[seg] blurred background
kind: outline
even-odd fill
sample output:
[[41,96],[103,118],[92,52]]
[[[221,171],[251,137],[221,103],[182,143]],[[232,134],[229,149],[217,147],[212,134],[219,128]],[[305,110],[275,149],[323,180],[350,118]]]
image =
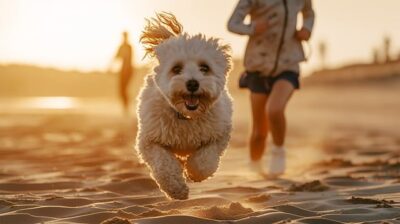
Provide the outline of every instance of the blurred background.
[[[209,36],[215,36],[232,45],[234,60],[234,69],[231,73],[228,84],[235,101],[234,123],[238,136],[248,131],[250,120],[248,92],[237,87],[238,76],[243,71],[242,58],[248,37],[232,34],[227,31],[226,24],[238,0],[211,1],[161,0],[150,0],[145,2],[138,0],[96,1],[61,0],[57,1],[47,0],[0,0],[0,114],[43,114],[56,113],[79,114],[83,113],[119,116],[123,114],[119,76],[122,60],[116,60],[117,55],[121,58],[121,45],[123,41],[123,32],[127,33],[126,40],[131,49],[127,59],[133,65],[133,75],[130,80],[125,81],[126,95],[131,103],[125,113],[134,119],[135,115],[135,98],[146,74],[151,72],[152,64],[148,59],[144,59],[144,51],[138,40],[147,18],[154,16],[155,12],[164,11],[173,12],[189,34],[203,33]],[[313,5],[316,15],[316,20],[311,40],[304,47],[309,61],[302,63],[302,89],[295,94],[288,108],[289,134],[302,133],[304,138],[315,138],[316,134],[328,133],[331,128],[343,125],[348,129],[358,127],[383,130],[398,133],[400,100],[400,31],[398,27],[400,2],[396,0],[368,1],[358,0],[340,0],[332,1],[314,0]],[[233,139],[244,146],[248,138],[239,137]],[[316,126],[311,128],[310,123]]]
[[[138,40],[145,22],[144,18],[153,16],[156,11],[166,11],[173,12],[184,26],[185,30],[190,33],[200,33],[221,38],[232,45],[235,62],[235,69],[231,76],[232,90],[235,92],[237,76],[242,70],[241,61],[247,38],[230,33],[226,30],[226,23],[236,4],[236,0],[213,1],[157,0],[142,1],[134,0],[100,1],[90,0],[80,1],[76,0],[66,1],[39,0],[35,1],[23,0],[0,0],[0,92],[1,102],[12,97],[51,96],[63,97],[56,101],[50,99],[42,105],[55,108],[71,106],[73,100],[65,97],[114,98],[118,96],[116,74],[112,75],[108,70],[122,40],[121,32],[126,31],[130,34],[129,41],[133,48],[133,60],[135,67],[135,74],[129,89],[131,97],[135,97],[138,87],[151,66],[149,61],[143,59],[144,52]],[[305,78],[334,68],[335,72],[324,72],[328,79],[355,79],[360,76],[391,75],[399,71],[398,64],[400,56],[400,31],[398,27],[400,2],[393,0],[372,1],[354,0],[341,0],[333,1],[313,0],[316,16],[316,22],[310,45],[305,47],[309,60],[302,65],[302,74]],[[111,66],[113,73],[118,73],[118,63]],[[0,110],[7,109],[1,104]]]
[[[242,57],[247,38],[229,33],[226,28],[226,23],[236,4],[236,0],[213,1],[155,0],[144,2],[137,0],[119,0],[111,2],[90,0],[80,1],[62,1],[40,0],[36,1],[22,0],[0,0],[0,31],[1,35],[0,50],[0,59],[1,63],[27,64],[71,70],[90,71],[104,71],[120,42],[120,33],[125,30],[131,34],[130,39],[135,48],[135,61],[141,66],[148,62],[142,60],[144,53],[138,42],[138,38],[144,25],[144,18],[153,16],[155,12],[162,11],[173,12],[184,26],[186,31],[190,33],[203,33],[207,35],[220,37],[232,45],[236,58]],[[329,67],[335,67],[353,63],[366,63],[374,61],[375,53],[378,61],[384,61],[387,55],[396,60],[400,55],[400,43],[394,40],[400,40],[400,32],[398,28],[399,15],[397,11],[400,6],[399,2],[395,0],[372,1],[352,0],[348,1],[344,0],[332,1],[314,0],[314,6],[317,16],[316,23],[311,43],[310,61],[304,67],[304,71],[309,74],[323,64]],[[327,49],[322,62],[319,53],[322,46]],[[386,40],[388,45],[385,51]]]

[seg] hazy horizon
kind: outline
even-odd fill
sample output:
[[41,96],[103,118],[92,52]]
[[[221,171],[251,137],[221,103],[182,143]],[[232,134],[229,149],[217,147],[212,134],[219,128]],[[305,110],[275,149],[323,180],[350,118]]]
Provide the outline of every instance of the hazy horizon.
[[[60,1],[42,0],[33,1],[25,0],[0,0],[0,32],[2,37],[0,41],[0,64],[9,63],[30,64],[69,70],[74,69],[84,71],[99,70],[104,71],[108,66],[121,40],[121,32],[127,30],[130,34],[130,39],[135,48],[135,63],[144,64],[149,61],[142,61],[144,52],[138,42],[139,36],[144,24],[144,18],[153,16],[156,11],[168,11],[174,13],[183,25],[185,30],[190,34],[200,33],[221,38],[232,45],[234,57],[239,59],[243,54],[247,37],[229,33],[226,28],[226,23],[238,0],[213,1],[209,0],[199,1],[171,0],[150,0],[145,3],[137,0],[100,1],[90,0],[80,1],[74,0],[68,1],[64,0]],[[392,57],[397,59],[400,54],[400,45],[396,40],[400,39],[400,31],[397,23],[400,19],[400,14],[396,13],[400,6],[400,2],[395,0],[372,1],[352,0],[344,0],[330,1],[314,0],[314,9],[316,13],[316,23],[310,45],[312,49],[311,59],[304,67],[305,73],[319,67],[318,51],[317,46],[323,40],[327,45],[327,66],[337,66],[357,62],[372,62],[372,48],[382,48],[384,36],[389,36],[392,40]]]

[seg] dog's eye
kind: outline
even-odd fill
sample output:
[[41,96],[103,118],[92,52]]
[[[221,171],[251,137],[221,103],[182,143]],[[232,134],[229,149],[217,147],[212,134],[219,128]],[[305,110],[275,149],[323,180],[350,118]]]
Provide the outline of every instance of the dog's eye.
[[202,63],[198,66],[200,67],[200,71],[204,74],[206,74],[210,72],[210,68],[207,64],[203,63]]
[[172,73],[176,75],[179,75],[182,71],[182,65],[178,64],[174,66],[171,70]]

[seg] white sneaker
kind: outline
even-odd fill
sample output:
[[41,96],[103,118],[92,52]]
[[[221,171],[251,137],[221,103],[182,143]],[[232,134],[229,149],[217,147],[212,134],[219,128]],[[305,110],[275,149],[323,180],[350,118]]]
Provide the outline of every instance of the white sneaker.
[[265,173],[262,162],[261,163],[261,159],[256,161],[251,160],[249,163],[249,168],[252,172],[263,175],[264,173],[265,175]]
[[278,146],[273,145],[269,151],[267,160],[268,162],[267,167],[268,175],[273,176],[278,176],[284,174],[286,166],[286,152],[284,147],[282,146],[278,147]]

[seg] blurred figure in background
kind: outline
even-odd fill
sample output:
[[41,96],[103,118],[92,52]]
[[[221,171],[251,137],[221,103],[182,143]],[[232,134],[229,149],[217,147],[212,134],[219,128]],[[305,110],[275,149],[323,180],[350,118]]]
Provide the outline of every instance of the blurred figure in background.
[[385,58],[385,62],[387,63],[391,61],[390,53],[391,49],[391,41],[390,37],[386,36],[384,38],[384,47],[383,49]]
[[[272,146],[269,152],[267,167],[269,176],[277,176],[285,173],[285,149],[284,145],[286,132],[285,108],[295,89],[299,89],[299,63],[305,60],[304,53],[301,42],[309,40],[314,22],[314,13],[311,0],[239,0],[237,5],[228,23],[228,30],[234,33],[249,36],[248,42],[244,59],[245,73],[243,73],[239,81],[239,87],[250,89],[250,97],[252,109],[253,123],[252,132],[250,140],[250,154],[251,158],[250,167],[257,172],[264,174],[264,165],[261,163],[268,132],[272,133]],[[303,19],[303,23],[300,29],[296,30],[297,22],[297,16],[301,12]],[[250,24],[245,23],[245,18],[250,15]]]
[[132,57],[133,53],[132,52],[132,48],[129,42],[129,36],[127,32],[123,32],[122,37],[123,35],[123,41],[119,48],[115,57],[116,60],[121,60],[122,64],[121,65],[119,77],[119,92],[121,100],[123,105],[124,112],[127,116],[129,113],[129,109],[130,101],[128,91],[129,83],[131,79],[133,74]]
[[319,69],[323,70],[326,69],[326,61],[327,47],[326,42],[322,41],[321,41],[318,46],[318,50],[320,59],[320,64],[321,68]]

